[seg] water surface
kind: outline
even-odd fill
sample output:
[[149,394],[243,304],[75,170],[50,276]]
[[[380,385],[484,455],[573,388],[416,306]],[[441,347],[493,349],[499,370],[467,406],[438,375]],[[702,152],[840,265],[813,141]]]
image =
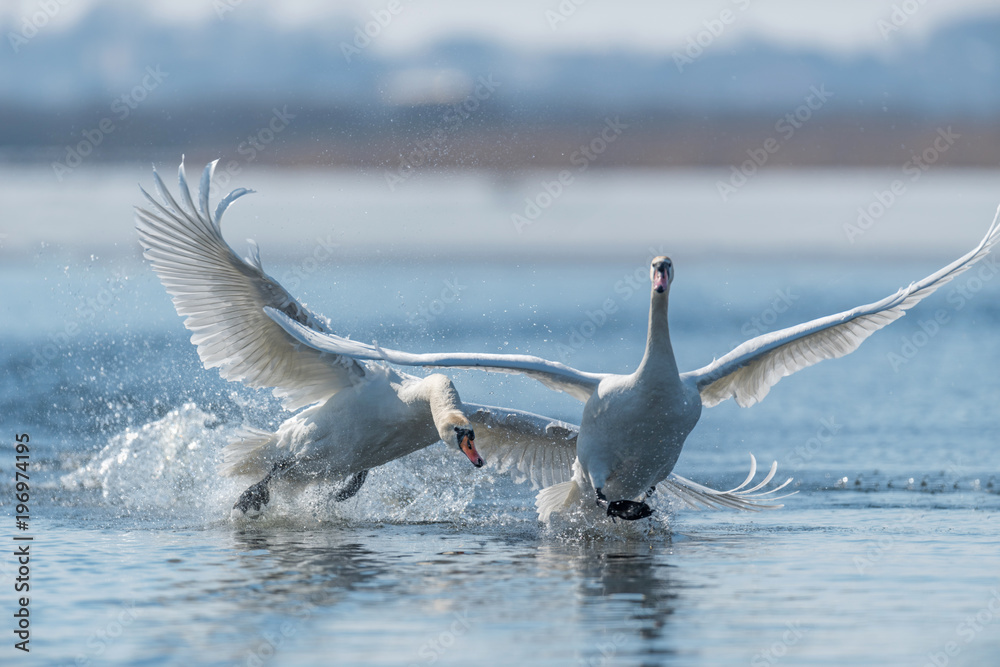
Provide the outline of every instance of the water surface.
[[[775,459],[798,493],[781,510],[763,513],[692,512],[658,497],[654,520],[587,531],[545,528],[535,521],[532,490],[437,445],[374,471],[356,499],[335,505],[324,486],[296,496],[279,490],[266,518],[248,525],[231,524],[227,509],[250,480],[219,480],[213,471],[221,448],[243,422],[274,429],[286,415],[269,394],[226,382],[202,367],[162,287],[128,248],[134,241],[126,214],[115,248],[84,255],[59,245],[39,249],[26,260],[4,254],[0,272],[2,299],[0,494],[7,544],[13,544],[13,434],[31,434],[32,506],[32,651],[27,657],[12,649],[15,561],[7,545],[0,561],[3,662],[46,665],[190,664],[219,665],[375,664],[692,665],[995,664],[1000,656],[1000,454],[997,441],[1000,293],[991,273],[961,277],[847,358],[824,363],[782,381],[761,404],[745,411],[730,403],[706,411],[678,462],[677,473],[714,487],[735,486],[746,475],[751,451],[765,465]],[[306,264],[313,246],[264,255],[265,266],[344,333],[408,349],[531,352],[589,370],[630,372],[641,357],[646,325],[646,295],[628,287],[628,277],[644,273],[651,239],[629,259],[613,256],[494,257],[483,254],[431,261],[365,254]],[[877,259],[863,252],[749,255],[673,252],[677,273],[671,298],[671,332],[681,368],[697,368],[754,334],[875,300],[949,262],[986,230],[990,210],[971,236],[945,228],[943,245]],[[581,404],[523,378],[456,371],[457,389],[469,401],[513,406],[577,422]],[[470,197],[471,216],[504,216],[510,199]],[[234,207],[227,232],[234,241],[245,237]],[[684,175],[683,186],[711,187],[712,177]],[[930,207],[914,228],[934,229],[937,209]],[[956,193],[963,203],[987,198],[980,188]],[[791,198],[807,198],[794,178],[784,188]],[[857,192],[857,176],[841,180],[841,194]],[[80,210],[78,224],[108,225]],[[822,186],[836,195],[837,179]]]

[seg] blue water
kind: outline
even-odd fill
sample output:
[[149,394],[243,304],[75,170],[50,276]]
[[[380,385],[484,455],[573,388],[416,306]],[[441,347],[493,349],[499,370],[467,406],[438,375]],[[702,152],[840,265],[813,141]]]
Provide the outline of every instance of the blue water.
[[[489,469],[475,470],[438,445],[376,470],[355,500],[333,505],[322,487],[296,496],[278,492],[266,518],[250,526],[230,524],[227,511],[247,482],[215,477],[220,448],[242,423],[274,428],[285,416],[270,394],[229,383],[202,367],[165,293],[136,255],[126,212],[118,246],[94,251],[42,246],[28,255],[1,255],[0,500],[3,522],[0,579],[0,663],[48,665],[190,664],[221,665],[375,664],[688,665],[997,664],[1000,654],[1000,450],[997,409],[1000,396],[1000,281],[966,274],[843,359],[826,362],[783,380],[760,405],[742,410],[730,402],[705,412],[678,462],[677,473],[717,488],[742,482],[752,452],[764,466],[775,460],[798,492],[778,511],[749,514],[680,510],[661,498],[653,521],[582,534],[545,528],[534,520],[533,490]],[[347,334],[407,349],[531,352],[589,370],[630,371],[641,356],[646,324],[646,295],[625,288],[629,274],[643,275],[648,252],[525,257],[479,251],[442,252],[431,262],[391,245],[392,253],[355,253],[310,265],[306,250],[262,254],[272,276],[302,276],[293,291]],[[672,253],[677,273],[671,296],[671,331],[681,368],[695,368],[728,351],[758,329],[785,326],[878,299],[942,266],[979,238],[943,229],[947,242],[908,256]],[[576,422],[581,404],[523,378],[456,371],[455,382],[465,400],[522,408]],[[31,537],[31,654],[14,651],[14,533]],[[27,533],[14,530],[14,433],[31,435],[31,524]],[[233,244],[245,234],[230,226]]]

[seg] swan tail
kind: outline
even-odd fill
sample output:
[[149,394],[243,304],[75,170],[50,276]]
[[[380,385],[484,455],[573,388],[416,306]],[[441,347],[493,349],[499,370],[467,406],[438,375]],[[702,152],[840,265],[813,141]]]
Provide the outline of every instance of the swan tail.
[[223,448],[223,461],[218,468],[219,474],[227,477],[243,475],[264,475],[269,471],[268,454],[272,446],[277,444],[277,435],[272,433],[251,427],[243,427],[237,434],[237,439],[231,442]]
[[540,521],[548,523],[552,513],[558,513],[569,507],[580,500],[582,496],[579,486],[575,479],[544,488],[537,494],[535,503]]
[[656,486],[657,490],[671,494],[689,507],[696,510],[707,509],[732,509],[746,511],[775,510],[784,506],[777,501],[798,493],[793,491],[777,496],[773,495],[786,488],[793,480],[789,478],[781,484],[767,490],[762,490],[771,483],[777,471],[777,462],[773,462],[768,473],[761,482],[752,487],[747,488],[757,474],[757,463],[755,457],[751,453],[751,468],[749,474],[742,484],[727,491],[715,490],[672,473]]

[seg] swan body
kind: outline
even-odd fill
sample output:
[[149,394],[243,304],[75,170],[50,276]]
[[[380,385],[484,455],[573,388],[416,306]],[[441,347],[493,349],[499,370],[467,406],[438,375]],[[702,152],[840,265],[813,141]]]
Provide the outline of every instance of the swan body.
[[643,501],[648,492],[670,475],[686,439],[700,417],[701,410],[731,398],[744,408],[761,400],[780,379],[825,359],[839,358],[853,351],[874,332],[905,315],[906,311],[984,258],[1000,238],[1000,209],[983,239],[975,248],[947,266],[877,302],[753,338],[700,369],[679,374],[670,340],[667,310],[669,290],[673,280],[673,262],[665,256],[653,259],[650,269],[651,286],[649,323],[645,353],[636,371],[629,375],[591,373],[531,355],[456,353],[414,354],[344,339],[297,322],[270,308],[266,312],[290,334],[314,349],[365,360],[379,360],[400,365],[467,368],[524,374],[585,401],[571,480],[541,490],[535,501],[542,519],[575,504],[578,499],[595,496],[611,515],[627,519],[642,518],[651,512]]
[[445,375],[437,374],[421,378],[399,373],[384,367],[373,366],[367,370],[366,381],[342,390],[325,401],[306,408],[283,422],[273,435],[248,429],[243,438],[257,447],[226,448],[221,471],[224,475],[241,474],[265,474],[280,460],[293,458],[297,463],[283,476],[292,480],[322,479],[353,475],[382,465],[442,440],[455,439],[455,428],[471,428],[471,423],[462,411],[453,385]]
[[[600,489],[607,498],[631,499],[642,494],[662,480],[673,470],[685,441],[697,422],[701,411],[701,403],[685,385],[657,379],[646,380],[651,386],[638,385],[636,376],[605,378],[587,401],[583,411],[577,452],[582,468],[581,473],[594,489]],[[615,447],[608,447],[607,442],[615,442]]]
[[178,171],[179,201],[168,190],[154,169],[153,178],[160,200],[142,190],[150,206],[136,208],[137,229],[144,252],[191,333],[200,358],[207,368],[219,368],[221,377],[259,388],[271,388],[287,410],[302,410],[285,421],[274,433],[248,428],[224,449],[221,475],[264,475],[233,505],[234,516],[258,514],[270,499],[268,488],[273,477],[304,481],[351,476],[335,499],[345,500],[360,490],[368,470],[442,440],[463,453],[477,468],[485,463],[477,448],[474,427],[480,425],[480,447],[504,469],[516,468],[546,486],[569,480],[572,457],[558,443],[576,432],[567,424],[521,411],[462,403],[450,379],[440,373],[420,378],[391,369],[381,362],[360,361],[303,345],[265,313],[270,310],[317,332],[329,332],[330,323],[307,310],[264,271],[256,245],[251,242],[249,257],[242,260],[223,239],[220,224],[224,212],[236,200],[251,190],[235,189],[210,212],[208,195],[215,163],[208,164],[201,177],[197,207],[189,189],[182,160]]

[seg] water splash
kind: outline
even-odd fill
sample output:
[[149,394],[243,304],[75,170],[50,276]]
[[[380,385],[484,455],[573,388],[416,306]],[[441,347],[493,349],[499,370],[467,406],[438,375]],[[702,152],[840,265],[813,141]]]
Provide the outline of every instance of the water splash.
[[69,489],[79,488],[100,489],[103,499],[111,506],[159,515],[183,512],[183,516],[208,518],[215,515],[235,486],[228,481],[220,484],[215,469],[220,459],[221,447],[225,444],[229,430],[222,427],[216,417],[199,409],[194,403],[188,403],[169,412],[161,418],[111,437],[103,448],[76,470],[59,478],[63,487]]
[[[555,517],[548,527],[538,523],[534,505],[535,491],[490,467],[475,469],[442,442],[372,470],[359,494],[345,502],[335,502],[333,496],[345,480],[333,479],[303,485],[275,480],[270,503],[260,519],[230,521],[230,509],[243,490],[259,480],[248,477],[225,478],[216,473],[223,447],[233,438],[240,425],[238,420],[227,421],[190,401],[139,427],[131,427],[109,438],[98,452],[59,480],[63,489],[81,498],[84,491],[97,496],[111,517],[131,516],[165,521],[172,526],[197,527],[232,524],[235,529],[306,528],[392,524],[449,524],[457,530],[482,528],[505,534],[542,534],[562,540],[643,541],[670,537],[672,519],[679,513],[689,514],[668,495],[655,494],[650,501],[656,511],[652,519],[633,522],[611,520],[597,507],[583,501],[577,510]],[[848,490],[885,493],[887,503],[899,492],[916,491],[959,496],[971,492],[985,500],[997,493],[991,479],[982,484],[953,482],[946,473],[900,488],[889,477],[876,473],[850,476],[851,484],[834,484],[844,477],[812,473],[796,480],[796,488],[804,492],[791,501],[798,507],[829,503],[829,493],[841,494]],[[694,476],[725,486],[718,474]],[[752,521],[752,516],[732,513],[733,522]]]
[[[359,494],[345,502],[334,502],[333,496],[345,480],[339,478],[301,485],[277,480],[272,483],[271,501],[260,519],[231,521],[236,529],[267,529],[277,527],[313,528],[330,526],[446,523],[461,528],[486,528],[510,534],[540,531],[534,504],[534,490],[491,468],[475,469],[442,442],[372,470]],[[234,437],[239,424],[224,421],[193,403],[186,403],[160,418],[110,437],[102,448],[79,467],[59,479],[65,491],[96,490],[111,513],[167,518],[171,524],[193,527],[230,523],[230,509],[242,491],[257,480],[249,477],[223,478],[216,473],[223,447]],[[666,505],[653,521],[613,522],[592,512],[578,512],[565,517],[546,530],[553,535],[566,538],[630,539],[669,532]]]

